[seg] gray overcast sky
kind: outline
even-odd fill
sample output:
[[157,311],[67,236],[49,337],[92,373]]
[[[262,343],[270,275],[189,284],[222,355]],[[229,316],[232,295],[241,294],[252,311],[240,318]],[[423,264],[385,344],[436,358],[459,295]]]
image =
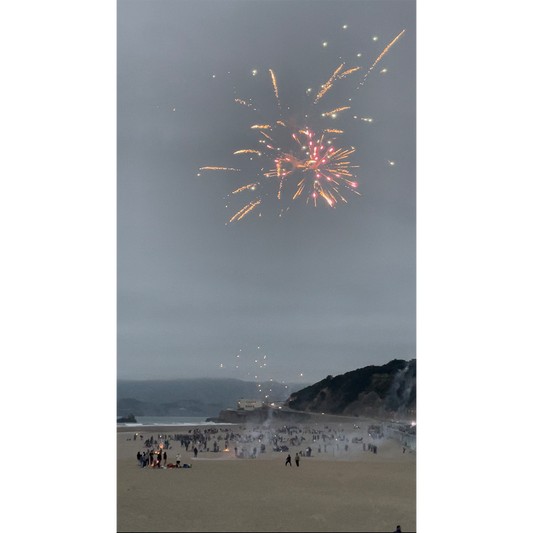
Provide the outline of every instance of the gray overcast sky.
[[[228,377],[310,382],[372,364],[382,364],[394,358],[410,359],[416,356],[415,336],[415,3],[411,1],[171,1],[118,1],[117,57],[118,117],[118,378]],[[197,171],[201,166],[242,166],[234,150],[258,147],[258,134],[249,127],[266,116],[270,121],[273,90],[268,69],[275,71],[281,103],[303,110],[306,88],[319,89],[344,60],[347,68],[360,66],[362,70],[340,81],[323,99],[325,112],[348,101],[351,108],[330,125],[344,130],[340,145],[357,149],[349,160],[361,167],[356,170],[359,195],[347,194],[348,202],[333,209],[295,201],[285,216],[279,217],[275,207],[266,203],[260,215],[253,211],[238,223],[226,223],[247,201],[229,194],[243,183],[234,172]],[[362,77],[384,49],[402,30],[406,30],[359,88]],[[251,100],[262,110],[259,116],[233,101],[236,97]]]

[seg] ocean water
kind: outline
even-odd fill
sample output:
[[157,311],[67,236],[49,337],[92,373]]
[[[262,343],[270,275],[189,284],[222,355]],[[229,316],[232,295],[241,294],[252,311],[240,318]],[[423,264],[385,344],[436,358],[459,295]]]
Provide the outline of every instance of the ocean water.
[[[207,425],[209,426],[218,425],[212,422],[206,422],[206,417],[188,417],[166,416],[136,416],[137,423],[117,423],[117,426],[122,427],[131,427],[154,426],[173,426],[196,425]],[[221,424],[225,426],[229,424]]]

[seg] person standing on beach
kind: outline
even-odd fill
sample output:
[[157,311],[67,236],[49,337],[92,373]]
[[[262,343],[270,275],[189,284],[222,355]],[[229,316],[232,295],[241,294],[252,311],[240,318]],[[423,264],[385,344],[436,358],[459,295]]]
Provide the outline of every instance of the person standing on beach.
[[181,458],[181,454],[177,454],[176,459],[176,468],[180,468]]
[[166,466],[167,460],[167,454],[165,450],[163,453],[163,465]]
[[295,462],[297,467],[299,467],[300,458],[298,453],[296,453],[295,458]]
[[286,467],[288,463],[292,468],[292,466],[291,457],[289,453],[288,455],[285,463],[285,465]]
[[199,450],[195,447],[193,451],[194,451],[194,457],[197,458],[198,451]]

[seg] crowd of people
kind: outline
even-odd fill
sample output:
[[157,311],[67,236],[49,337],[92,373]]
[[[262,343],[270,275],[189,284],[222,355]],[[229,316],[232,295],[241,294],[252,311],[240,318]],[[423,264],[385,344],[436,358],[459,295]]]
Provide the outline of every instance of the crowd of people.
[[[369,426],[367,433],[360,426],[350,424],[347,428],[329,428],[326,424],[322,427],[287,425],[274,428],[270,426],[238,427],[223,428],[217,427],[197,428],[191,429],[184,433],[153,435],[144,440],[145,451],[137,453],[137,459],[141,467],[151,466],[155,468],[180,468],[186,466],[181,464],[181,453],[177,453],[173,462],[175,450],[179,446],[180,452],[192,453],[195,459],[200,452],[229,452],[236,458],[255,459],[269,447],[271,451],[288,453],[291,449],[298,448],[298,467],[301,457],[312,457],[313,453],[338,455],[353,454],[363,451],[377,454],[377,446],[375,442],[383,438],[383,435],[375,431],[375,426]],[[140,434],[140,441],[145,438]],[[366,433],[367,438],[362,437]]]

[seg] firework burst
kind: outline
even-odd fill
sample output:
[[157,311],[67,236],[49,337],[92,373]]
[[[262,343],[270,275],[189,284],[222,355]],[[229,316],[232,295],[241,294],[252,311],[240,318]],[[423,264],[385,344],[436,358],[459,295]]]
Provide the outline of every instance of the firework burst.
[[[277,79],[274,72],[269,69],[270,79],[276,102],[276,111],[271,113],[272,119],[251,125],[250,128],[258,134],[256,140],[260,147],[242,147],[232,153],[240,158],[245,153],[254,166],[251,170],[229,167],[201,167],[200,170],[210,170],[239,172],[244,175],[255,174],[250,182],[235,189],[231,194],[236,195],[243,193],[252,194],[252,198],[232,216],[229,222],[239,221],[253,211],[258,211],[266,196],[275,197],[281,204],[280,215],[288,209],[288,204],[301,198],[315,206],[319,203],[334,208],[339,201],[348,202],[344,196],[347,192],[358,194],[354,171],[359,166],[351,164],[348,158],[356,151],[354,147],[343,147],[342,138],[343,130],[321,125],[321,121],[335,119],[340,114],[350,109],[351,105],[336,105],[319,113],[319,106],[323,106],[328,94],[338,82],[362,70],[359,66],[347,68],[343,62],[312,97],[312,89],[307,89],[305,96],[313,98],[310,108],[300,119],[296,119],[282,103]],[[389,43],[363,76],[357,88],[363,86],[370,72],[405,31],[404,30]],[[238,97],[234,101],[259,113],[258,108]],[[361,118],[365,121],[372,121],[367,118]],[[254,77],[258,71],[253,71]]]

